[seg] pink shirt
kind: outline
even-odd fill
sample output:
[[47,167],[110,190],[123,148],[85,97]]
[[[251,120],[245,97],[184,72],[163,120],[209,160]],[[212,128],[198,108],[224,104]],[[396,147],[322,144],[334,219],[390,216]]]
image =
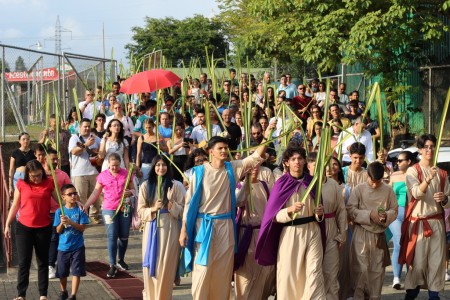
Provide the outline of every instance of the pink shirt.
[[[97,176],[97,181],[103,188],[104,199],[103,202],[103,209],[108,210],[116,210],[119,205],[120,201],[126,181],[127,176],[128,172],[126,169],[121,168],[115,176],[112,175],[109,169],[102,172]],[[131,180],[132,182],[133,178],[132,176]]]
[[[57,181],[58,186],[60,190],[66,184],[70,184],[72,183],[68,175],[63,171],[59,169],[55,169],[55,173]],[[54,199],[52,198],[53,201],[51,201],[51,213],[54,213],[59,207],[58,199]],[[52,178],[51,175],[46,175],[50,178]]]

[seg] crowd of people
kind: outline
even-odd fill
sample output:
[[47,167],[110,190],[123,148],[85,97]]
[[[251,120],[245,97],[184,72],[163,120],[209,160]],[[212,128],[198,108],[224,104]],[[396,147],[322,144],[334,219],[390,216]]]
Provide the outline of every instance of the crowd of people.
[[[130,228],[140,228],[142,232],[143,299],[172,299],[173,284],[180,285],[180,277],[192,271],[192,295],[194,299],[230,299],[233,284],[235,299],[266,299],[273,294],[279,299],[380,299],[386,265],[393,264],[393,288],[406,290],[405,299],[416,299],[423,284],[428,287],[429,299],[437,299],[449,277],[446,272],[448,217],[450,188],[445,172],[432,164],[436,143],[435,136],[424,134],[417,139],[420,162],[408,151],[400,152],[395,166],[387,160],[387,149],[376,142],[380,136],[379,124],[371,119],[357,90],[347,95],[345,83],[329,87],[315,79],[309,84],[293,84],[291,74],[283,74],[275,85],[267,72],[258,80],[251,74],[241,74],[238,79],[235,69],[230,69],[230,77],[215,87],[204,72],[197,78],[185,78],[189,86],[187,95],[181,95],[180,85],[154,93],[127,95],[120,92],[120,82],[114,82],[110,93],[106,94],[101,86],[86,91],[84,100],[71,110],[66,120],[57,120],[55,115],[50,115],[49,126],[40,135],[37,145],[31,146],[29,133],[19,134],[19,147],[12,153],[9,174],[9,189],[13,200],[5,227],[6,237],[15,236],[19,261],[17,300],[25,300],[33,247],[38,261],[38,283],[41,300],[47,299],[48,279],[60,278],[61,292],[58,298],[75,300],[81,277],[86,275],[83,233],[87,225],[104,224],[109,264],[108,278],[114,278],[118,270],[127,270],[126,255]],[[325,166],[316,154],[323,143],[328,143],[330,162]],[[316,193],[317,183],[309,190],[317,173],[325,174],[320,197]],[[71,294],[67,290],[67,277],[73,275]],[[330,127],[331,138],[322,138],[325,127]],[[387,244],[392,237],[394,249],[391,256]],[[402,287],[403,264],[408,267]],[[14,234],[9,226],[16,221]]]

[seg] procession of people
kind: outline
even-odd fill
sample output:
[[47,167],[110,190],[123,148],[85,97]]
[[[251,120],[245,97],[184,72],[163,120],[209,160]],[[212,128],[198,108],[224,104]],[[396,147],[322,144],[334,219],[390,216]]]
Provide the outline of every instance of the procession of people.
[[[405,289],[404,299],[416,299],[421,287],[427,287],[429,299],[438,299],[446,280],[450,279],[446,269],[448,251],[446,233],[450,191],[446,172],[433,164],[438,139],[429,133],[416,138],[420,161],[407,151],[401,152],[394,165],[386,159],[386,145],[380,144],[380,124],[370,119],[370,113],[356,90],[347,95],[345,83],[321,82],[316,80],[295,85],[290,74],[281,75],[279,83],[272,83],[268,72],[260,75],[238,74],[231,68],[229,78],[213,83],[204,72],[199,77],[182,79],[188,86],[187,94],[182,93],[180,81],[167,89],[128,95],[121,92],[121,83],[114,82],[108,95],[101,86],[86,90],[85,99],[72,109],[66,120],[50,116],[49,128],[42,131],[37,144],[31,144],[28,132],[19,134],[19,146],[10,157],[9,190],[13,199],[4,231],[6,237],[16,239],[19,267],[16,300],[24,300],[29,283],[32,249],[37,253],[40,300],[47,299],[49,279],[57,277],[61,283],[60,300],[75,299],[81,278],[86,275],[83,233],[88,224],[105,226],[108,264],[107,278],[114,278],[119,270],[129,270],[126,254],[131,231],[141,229],[143,282],[143,299],[172,299],[173,285],[180,285],[180,276],[192,273],[192,299],[267,299],[271,296],[281,299],[381,299],[386,266],[393,265],[393,289]],[[67,276],[73,275],[71,292],[67,292]],[[391,238],[393,243],[392,256],[388,244]],[[15,232],[11,232],[12,222],[16,222]]]

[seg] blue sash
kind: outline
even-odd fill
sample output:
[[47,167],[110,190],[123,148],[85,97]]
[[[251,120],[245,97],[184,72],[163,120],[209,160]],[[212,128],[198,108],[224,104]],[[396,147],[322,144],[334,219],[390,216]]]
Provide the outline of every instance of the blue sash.
[[[144,257],[143,266],[149,268],[149,275],[152,277],[156,277],[156,269],[157,255],[158,247],[159,231],[157,225],[157,218],[156,218],[150,222],[150,227],[148,231],[148,235],[146,249]],[[169,213],[168,209],[160,209],[160,214]]]
[[[237,252],[237,239],[235,217],[236,211],[235,180],[233,168],[230,162],[225,162],[225,166],[230,184],[231,204],[231,212],[225,214],[213,215],[198,213],[202,190],[202,184],[204,173],[204,166],[202,165],[193,168],[195,175],[195,188],[194,193],[191,199],[186,217],[186,228],[188,239],[187,247],[184,250],[184,259],[186,272],[191,272],[193,268],[192,264],[194,253],[194,243],[197,242],[201,244],[198,252],[198,256],[195,261],[196,264],[206,266],[208,263],[208,259],[211,240],[212,237],[213,225],[215,219],[231,219],[233,223],[235,246],[235,252]],[[197,218],[202,218],[202,222],[198,232],[196,235],[195,230],[196,222]]]

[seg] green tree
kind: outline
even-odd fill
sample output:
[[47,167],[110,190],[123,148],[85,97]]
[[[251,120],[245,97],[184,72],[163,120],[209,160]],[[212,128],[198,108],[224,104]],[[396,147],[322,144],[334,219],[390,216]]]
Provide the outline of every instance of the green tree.
[[444,17],[450,14],[450,1],[434,1],[402,0],[398,1],[382,0],[302,0],[275,0],[271,1],[255,0],[218,0],[221,4],[222,18],[228,25],[232,42],[249,48],[258,49],[263,55],[277,57],[281,63],[299,61],[316,64],[319,72],[333,71],[342,62],[350,64],[361,63],[370,74],[392,74],[410,67],[412,61],[427,59],[423,54],[425,49],[435,42],[440,40],[449,28]]
[[18,72],[22,71],[26,71],[27,69],[25,65],[24,59],[20,56],[18,56],[15,62],[15,68],[14,70]]
[[146,18],[146,25],[143,27],[132,27],[133,42],[124,47],[129,51],[129,55],[140,60],[144,55],[156,50],[162,50],[164,56],[170,65],[180,64],[182,60],[187,66],[192,58],[199,59],[203,66],[205,66],[206,53],[205,48],[207,45],[209,53],[213,52],[215,57],[220,58],[224,58],[229,49],[229,45],[224,24],[219,18],[212,18],[210,19],[200,15],[195,15],[194,17],[178,20],[169,17],[164,19]]

